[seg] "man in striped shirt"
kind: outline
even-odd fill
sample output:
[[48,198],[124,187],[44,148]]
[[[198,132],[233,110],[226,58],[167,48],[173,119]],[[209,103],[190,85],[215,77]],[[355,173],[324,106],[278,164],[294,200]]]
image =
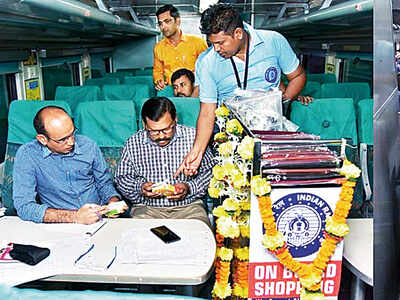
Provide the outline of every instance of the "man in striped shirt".
[[[131,216],[135,218],[186,218],[199,219],[210,224],[202,200],[206,196],[208,184],[212,174],[212,168],[215,162],[209,148],[206,152],[197,175],[189,177],[182,173],[177,178],[173,176],[181,161],[192,147],[195,137],[195,129],[177,123],[176,109],[173,103],[166,97],[154,97],[144,103],[141,114],[144,129],[139,131],[128,139],[115,175],[115,180],[117,187],[124,197],[133,204]],[[171,184],[174,188],[173,194],[166,196],[154,190],[154,184],[163,183]]]

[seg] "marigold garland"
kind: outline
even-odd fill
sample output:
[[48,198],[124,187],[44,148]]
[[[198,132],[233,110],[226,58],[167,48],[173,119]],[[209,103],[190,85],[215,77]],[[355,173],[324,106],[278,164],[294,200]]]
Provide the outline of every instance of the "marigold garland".
[[347,216],[351,207],[356,179],[360,174],[359,170],[356,166],[345,160],[341,172],[346,178],[342,183],[340,198],[337,203],[334,212],[332,216],[327,218],[324,234],[325,238],[313,262],[309,264],[296,261],[290,253],[283,237],[276,228],[275,218],[273,217],[272,204],[269,194],[268,182],[260,177],[253,178],[251,188],[258,198],[259,209],[265,230],[263,241],[264,246],[273,254],[277,257],[281,264],[298,275],[301,284],[303,288],[300,297],[303,300],[311,300],[324,299],[324,295],[321,291],[321,286],[322,274],[335,250],[337,245],[349,231],[346,221]]

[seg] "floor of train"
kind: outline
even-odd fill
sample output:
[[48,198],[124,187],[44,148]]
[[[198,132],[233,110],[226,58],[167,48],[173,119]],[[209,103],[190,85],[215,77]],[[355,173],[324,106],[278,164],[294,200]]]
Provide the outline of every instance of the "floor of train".
[[[34,288],[42,290],[96,290],[121,292],[132,293],[148,293],[165,294],[188,295],[188,289],[183,286],[174,286],[160,285],[156,286],[150,285],[136,285],[93,283],[77,283],[69,282],[63,283],[59,282],[35,281],[18,286],[20,288]],[[347,268],[343,266],[340,292],[339,295],[338,300],[351,300],[351,283],[353,275]],[[212,288],[214,281],[213,275],[207,282],[197,287],[195,292],[197,297],[208,299],[210,298]],[[365,300],[373,300],[373,288],[367,284],[366,286]]]

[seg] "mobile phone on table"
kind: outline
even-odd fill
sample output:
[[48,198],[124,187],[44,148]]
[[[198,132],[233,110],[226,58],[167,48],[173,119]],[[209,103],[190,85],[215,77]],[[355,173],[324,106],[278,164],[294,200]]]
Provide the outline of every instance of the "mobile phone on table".
[[168,228],[165,226],[158,226],[160,227],[151,228],[150,230],[164,242],[166,243],[170,243],[178,241],[181,239],[180,237]]

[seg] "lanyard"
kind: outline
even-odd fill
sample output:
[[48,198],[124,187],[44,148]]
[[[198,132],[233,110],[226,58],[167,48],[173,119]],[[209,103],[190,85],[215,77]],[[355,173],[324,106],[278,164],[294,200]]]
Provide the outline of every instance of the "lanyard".
[[[243,86],[243,90],[246,90],[247,86],[248,71],[249,57],[249,38],[247,32],[246,35],[246,41],[245,41],[247,45],[246,52],[245,66],[244,79]],[[236,67],[236,65],[233,59],[233,57],[230,57],[230,59],[232,66],[233,67],[237,83],[238,88],[242,88],[242,86],[240,80],[238,71]]]

